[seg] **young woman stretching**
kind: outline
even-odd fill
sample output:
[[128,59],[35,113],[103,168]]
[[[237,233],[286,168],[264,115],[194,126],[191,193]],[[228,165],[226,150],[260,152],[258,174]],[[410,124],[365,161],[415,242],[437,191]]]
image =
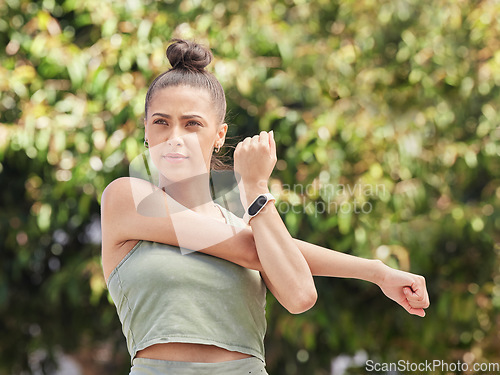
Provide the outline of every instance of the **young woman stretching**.
[[131,357],[131,374],[197,374],[266,374],[263,342],[266,329],[265,310],[266,287],[290,313],[299,314],[311,308],[317,299],[313,276],[348,277],[370,281],[378,285],[386,296],[394,300],[412,314],[424,316],[429,303],[424,277],[390,268],[378,260],[363,259],[317,246],[291,237],[280,217],[268,188],[268,180],[277,160],[275,143],[272,132],[262,132],[239,143],[234,151],[234,170],[243,206],[247,211],[243,220],[213,201],[209,188],[211,167],[216,159],[214,155],[224,143],[228,125],[224,123],[226,108],[224,91],[215,77],[205,69],[213,57],[209,50],[193,42],[175,39],[166,52],[172,67],[154,80],[147,93],[145,107],[145,144],[159,173],[158,187],[143,179],[119,178],[108,185],[102,196],[102,262],[105,279],[118,313]]

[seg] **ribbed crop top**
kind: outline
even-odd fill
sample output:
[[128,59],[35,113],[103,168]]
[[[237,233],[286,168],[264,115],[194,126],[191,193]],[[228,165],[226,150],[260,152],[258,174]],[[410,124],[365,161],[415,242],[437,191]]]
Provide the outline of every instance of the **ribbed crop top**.
[[[255,356],[265,362],[264,337],[267,326],[265,315],[266,299],[266,286],[258,271],[245,268],[229,261],[197,251],[182,255],[180,247],[141,240],[121,261],[109,276],[107,283],[108,290],[115,304],[132,361],[138,351],[157,343],[179,342],[215,345],[231,351],[236,351]],[[236,226],[244,226],[232,212],[219,205],[227,223]]]

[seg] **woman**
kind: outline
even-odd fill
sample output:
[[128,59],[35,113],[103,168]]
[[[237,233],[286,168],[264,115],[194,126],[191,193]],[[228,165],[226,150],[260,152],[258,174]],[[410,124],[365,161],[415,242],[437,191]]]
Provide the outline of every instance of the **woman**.
[[239,143],[234,151],[234,170],[243,207],[251,209],[244,221],[225,208],[213,202],[209,187],[210,169],[214,162],[213,150],[218,151],[224,142],[228,127],[224,122],[226,107],[224,92],[216,78],[204,69],[212,59],[211,51],[193,42],[175,39],[166,52],[172,68],[156,78],[147,91],[145,109],[145,144],[159,173],[158,187],[142,179],[122,178],[113,181],[102,194],[102,260],[105,279],[121,320],[132,362],[131,374],[266,374],[263,341],[266,328],[265,313],[266,286],[289,312],[297,314],[310,309],[317,299],[313,276],[349,277],[375,282],[388,297],[400,304],[410,313],[424,317],[429,301],[423,277],[390,268],[379,261],[359,258],[320,247],[291,237],[281,219],[266,184],[277,160],[273,133],[262,132]]

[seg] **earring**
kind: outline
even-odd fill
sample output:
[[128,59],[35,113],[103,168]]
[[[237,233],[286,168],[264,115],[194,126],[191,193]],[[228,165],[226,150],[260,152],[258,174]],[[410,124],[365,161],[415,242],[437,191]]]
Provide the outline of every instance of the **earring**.
[[147,140],[145,138],[144,142],[144,146],[145,148],[149,148],[149,145]]
[[219,152],[220,148],[220,147],[219,145],[215,151],[217,154]]

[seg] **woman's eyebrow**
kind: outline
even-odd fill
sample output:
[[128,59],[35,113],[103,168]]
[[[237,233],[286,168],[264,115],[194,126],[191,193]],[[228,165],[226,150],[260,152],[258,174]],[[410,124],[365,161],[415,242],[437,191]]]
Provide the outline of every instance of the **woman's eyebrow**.
[[167,118],[171,118],[171,116],[167,114],[161,113],[155,113],[151,116],[159,116]]
[[[181,119],[198,118],[202,120],[204,120],[205,119],[201,116],[196,114],[185,114],[180,117]],[[162,113],[155,113],[151,116],[159,116],[170,119],[173,117],[169,115]]]

